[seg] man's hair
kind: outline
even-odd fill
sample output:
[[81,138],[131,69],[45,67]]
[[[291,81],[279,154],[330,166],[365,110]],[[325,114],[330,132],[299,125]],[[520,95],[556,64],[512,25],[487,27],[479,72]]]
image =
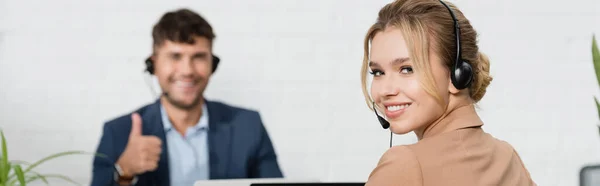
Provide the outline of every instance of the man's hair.
[[211,26],[205,19],[195,12],[191,10],[183,8],[174,11],[168,12],[162,16],[160,20],[154,25],[152,33],[153,41],[153,46],[157,47],[163,44],[167,40],[174,42],[181,43],[194,44],[195,42],[194,37],[204,37],[209,40],[212,47],[212,42],[216,36],[214,34]]

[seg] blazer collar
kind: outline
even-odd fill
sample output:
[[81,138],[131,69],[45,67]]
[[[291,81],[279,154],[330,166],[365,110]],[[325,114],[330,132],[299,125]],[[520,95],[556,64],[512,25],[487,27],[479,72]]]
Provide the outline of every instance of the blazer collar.
[[465,128],[478,127],[483,125],[482,121],[477,114],[473,105],[467,105],[469,106],[464,106],[454,109],[456,110],[451,111],[445,115],[442,119],[428,126],[424,131],[422,137],[423,139],[437,135],[446,132]]
[[[142,117],[143,135],[152,135],[156,136],[161,139],[162,143],[162,151],[166,152],[168,147],[166,141],[165,131],[162,123],[160,107],[161,107],[160,100],[161,99],[157,99],[154,103],[148,106],[147,110],[143,113]],[[152,183],[159,185],[170,185],[169,163],[168,160],[168,153],[161,153],[158,169],[156,171],[149,173],[153,180]]]
[[226,106],[216,102],[212,102],[205,100],[205,102],[209,111],[209,126],[210,130],[208,131],[209,153],[210,179],[220,179],[227,178],[227,174],[231,153],[231,139],[233,135],[231,133],[231,125],[230,121],[232,113],[231,109],[228,110]]
[[[219,103],[209,101],[205,99],[206,108],[208,109],[209,119],[208,123],[210,130],[208,130],[209,160],[210,179],[226,178],[231,154],[231,125],[229,120],[232,113],[231,109],[227,109],[227,107]],[[149,106],[142,116],[143,120],[144,135],[154,135],[160,138],[162,141],[163,152],[166,152],[168,148],[166,141],[165,131],[161,117],[160,108],[161,106],[159,98],[154,103]],[[154,183],[161,183],[158,185],[170,185],[170,177],[169,170],[168,153],[161,153],[161,157],[159,161],[159,166],[152,176],[154,177],[155,181]]]

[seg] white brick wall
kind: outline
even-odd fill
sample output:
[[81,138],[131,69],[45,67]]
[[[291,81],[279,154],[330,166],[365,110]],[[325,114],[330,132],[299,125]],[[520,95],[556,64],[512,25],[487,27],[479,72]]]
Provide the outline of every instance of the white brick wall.
[[[144,81],[142,60],[150,53],[150,28],[165,11],[181,7],[190,7],[205,16],[214,27],[217,35],[215,51],[223,60],[206,93],[208,98],[259,110],[274,141],[285,176],[292,178],[317,178],[326,181],[365,181],[381,155],[387,149],[389,133],[381,129],[373,115],[364,104],[360,90],[359,75],[363,35],[376,16],[378,9],[389,1],[340,0],[286,1],[263,0],[247,1],[222,0],[218,1],[148,1],[0,0],[0,128],[5,129],[12,159],[32,161],[55,152],[67,150],[95,150],[103,122],[152,101],[153,97]],[[486,130],[494,135],[511,143],[518,150],[538,185],[578,185],[578,170],[587,163],[600,163],[600,137],[595,125],[599,121],[592,96],[599,94],[591,61],[591,33],[600,34],[600,0],[549,1],[545,0],[456,0],[479,32],[482,51],[491,56],[491,72],[495,78],[480,106]],[[91,175],[91,158],[84,156],[59,159],[40,167],[39,171],[64,173],[87,185]],[[415,143],[414,134],[395,137],[394,144]]]

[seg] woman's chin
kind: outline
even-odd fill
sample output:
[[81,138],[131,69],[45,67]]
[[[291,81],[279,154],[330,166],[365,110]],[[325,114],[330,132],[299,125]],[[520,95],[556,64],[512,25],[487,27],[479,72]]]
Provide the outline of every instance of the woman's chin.
[[390,121],[390,128],[393,133],[396,134],[402,135],[405,134],[412,132],[414,130],[407,122],[403,121],[395,121],[397,122],[392,121],[391,123]]

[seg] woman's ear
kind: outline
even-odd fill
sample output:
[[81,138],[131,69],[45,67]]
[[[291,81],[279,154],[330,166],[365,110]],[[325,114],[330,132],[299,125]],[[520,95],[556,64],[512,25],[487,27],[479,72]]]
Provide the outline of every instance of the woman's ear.
[[451,78],[448,78],[448,83],[449,83],[448,87],[448,91],[452,94],[457,94],[461,91],[457,89],[453,84]]

